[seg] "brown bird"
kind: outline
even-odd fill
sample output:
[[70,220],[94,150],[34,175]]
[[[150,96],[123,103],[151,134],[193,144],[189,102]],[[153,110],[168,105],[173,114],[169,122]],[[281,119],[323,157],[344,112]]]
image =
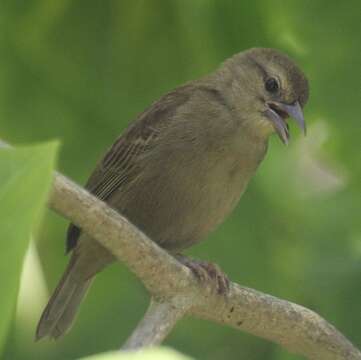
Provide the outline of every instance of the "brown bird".
[[[99,163],[85,186],[90,192],[116,209],[162,247],[174,254],[202,240],[221,223],[234,208],[265,155],[269,136],[275,131],[286,145],[289,139],[289,131],[286,119],[291,115],[305,133],[306,129],[302,109],[308,98],[308,83],[306,77],[290,58],[276,50],[263,48],[254,48],[235,55],[227,60],[213,73],[179,87],[163,96],[137,117],[116,141]],[[65,333],[70,327],[80,304],[94,276],[115,259],[109,252],[75,225],[71,224],[67,236],[67,250],[72,252],[69,264],[42,315],[37,328],[36,339],[46,336],[57,338]],[[197,265],[185,259],[187,265],[195,269]]]

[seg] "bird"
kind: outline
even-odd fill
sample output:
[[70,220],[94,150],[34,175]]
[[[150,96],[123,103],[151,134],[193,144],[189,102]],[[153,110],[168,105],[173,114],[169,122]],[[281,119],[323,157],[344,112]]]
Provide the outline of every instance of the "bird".
[[[290,137],[288,119],[293,118],[305,134],[307,129],[302,111],[309,97],[309,87],[307,77],[300,68],[289,56],[278,50],[269,48],[251,48],[238,53],[225,60],[215,71],[180,86],[162,96],[137,117],[115,141],[98,163],[85,186],[88,191],[124,216],[140,229],[151,239],[171,254],[180,255],[179,259],[192,269],[197,269],[197,263],[182,258],[181,251],[205,239],[234,209],[267,152],[269,138],[275,132],[284,144],[288,144]],[[65,271],[42,314],[36,330],[36,340],[46,337],[57,339],[70,329],[80,304],[96,274],[115,260],[112,254],[74,224],[70,224],[67,234],[66,249],[72,255]]]

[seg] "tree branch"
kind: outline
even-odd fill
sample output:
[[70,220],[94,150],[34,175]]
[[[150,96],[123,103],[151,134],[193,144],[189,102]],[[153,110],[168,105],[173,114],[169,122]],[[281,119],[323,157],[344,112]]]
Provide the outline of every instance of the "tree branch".
[[49,206],[61,215],[69,219],[98,241],[136,274],[154,298],[144,317],[125,345],[127,350],[160,343],[183,315],[188,314],[231,326],[279,344],[292,352],[300,354],[310,359],[325,360],[361,360],[361,352],[331,325],[314,312],[303,307],[245,287],[232,283],[227,298],[209,291],[209,287],[198,282],[190,270],[154,243],[144,234],[118,213],[77,185],[60,174],[55,173],[53,188],[49,200]]
[[[168,334],[176,324],[185,314],[188,307],[183,302],[181,298],[174,297],[173,301],[167,301],[157,300],[153,298],[151,299],[149,307],[143,318],[122,348],[124,350],[132,350],[141,348],[147,346],[152,346],[161,344]],[[186,303],[190,304],[186,300]]]

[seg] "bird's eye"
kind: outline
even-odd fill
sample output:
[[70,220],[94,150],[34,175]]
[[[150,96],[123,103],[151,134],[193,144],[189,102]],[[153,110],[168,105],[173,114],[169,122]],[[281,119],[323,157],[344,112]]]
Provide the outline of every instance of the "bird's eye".
[[268,78],[265,83],[265,87],[268,92],[273,93],[277,92],[279,89],[279,85],[278,81],[274,78]]

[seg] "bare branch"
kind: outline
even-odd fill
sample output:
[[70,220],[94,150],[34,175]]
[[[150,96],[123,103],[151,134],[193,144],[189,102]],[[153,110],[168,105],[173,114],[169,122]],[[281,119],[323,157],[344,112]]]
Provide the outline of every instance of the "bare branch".
[[141,348],[147,346],[152,346],[161,344],[168,334],[176,324],[184,315],[186,311],[191,304],[187,301],[181,301],[187,299],[179,299],[176,297],[171,301],[166,301],[151,299],[150,305],[143,318],[122,348],[124,350],[132,350]]
[[190,270],[181,264],[118,213],[80,187],[56,172],[52,191],[49,201],[49,206],[61,215],[69,219],[98,241],[131,269],[139,278],[154,297],[161,300],[153,301],[143,319],[125,345],[128,349],[160,343],[183,315],[187,313],[213,321],[231,326],[279,344],[292,352],[301,354],[310,359],[325,360],[361,360],[361,352],[331,325],[318,315],[312,311],[300,306],[233,283],[227,298],[210,292],[208,286],[200,284],[195,278]]
[[342,360],[361,359],[361,352],[357,349],[334,327],[313,311],[296,304],[265,294],[250,288],[242,287],[237,284],[233,283],[227,300],[219,299],[215,297],[209,298],[209,302],[193,309],[192,314],[222,324],[226,324],[252,334],[269,340],[279,344],[291,352],[303,355],[309,359],[320,360]]

